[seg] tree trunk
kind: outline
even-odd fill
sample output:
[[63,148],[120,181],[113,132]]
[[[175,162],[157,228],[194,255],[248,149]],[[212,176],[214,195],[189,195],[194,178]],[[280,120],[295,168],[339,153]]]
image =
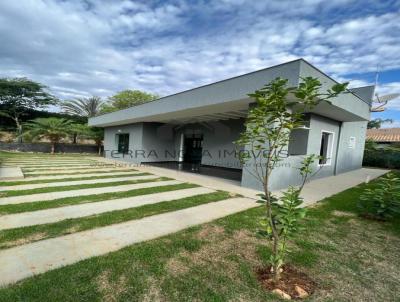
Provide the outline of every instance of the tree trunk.
[[98,144],[98,155],[101,156],[101,144]]
[[73,144],[76,144],[77,142],[77,133],[74,133],[73,136]]
[[22,126],[20,122],[19,121],[18,117],[16,117],[14,118],[17,128],[17,141],[18,143],[22,143],[23,142],[22,137]]
[[53,141],[51,144],[51,154],[55,154],[55,144]]

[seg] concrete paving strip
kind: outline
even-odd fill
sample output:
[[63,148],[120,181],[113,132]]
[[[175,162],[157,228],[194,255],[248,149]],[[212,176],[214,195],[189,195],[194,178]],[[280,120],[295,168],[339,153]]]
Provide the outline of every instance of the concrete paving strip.
[[[72,169],[68,169],[52,171],[48,171],[49,173],[54,174],[76,173],[89,172],[93,171],[94,173],[96,170],[111,171],[117,171],[132,170],[132,168],[122,167],[114,168],[116,167],[100,167],[100,166],[96,168],[92,168]],[[34,175],[41,175],[46,174],[47,171],[35,171],[33,172],[28,172],[25,174]]]
[[362,168],[363,169],[354,170],[349,172],[343,173],[337,175],[313,180],[305,185],[301,195],[304,199],[304,206],[307,206],[313,204],[318,201],[346,190],[363,183],[367,182],[383,175],[389,172],[389,170],[380,169]]
[[193,207],[186,209],[152,216],[140,219],[72,234],[64,236],[40,241],[0,251],[0,284],[4,286],[38,274],[96,256],[103,255],[133,244],[153,239],[183,230],[189,227],[209,222],[213,220],[258,206],[252,199],[244,198],[232,198]]
[[54,163],[54,164],[61,163],[84,163],[93,162],[97,162],[99,161],[85,160],[81,160],[77,161],[73,160],[64,160],[60,161],[48,160],[38,160],[26,161],[16,160],[14,161],[6,160],[2,162],[5,164],[43,164]]
[[0,181],[7,180],[12,180],[17,181],[24,178],[21,168],[17,167],[0,167]]
[[25,172],[26,171],[54,171],[65,170],[82,168],[83,169],[87,169],[96,168],[96,169],[100,168],[107,169],[116,167],[112,165],[92,164],[85,164],[83,165],[68,165],[44,166],[36,167],[26,166],[22,166]]
[[28,163],[43,162],[82,162],[96,161],[98,160],[83,158],[75,158],[71,159],[67,158],[61,158],[57,159],[53,158],[35,158],[31,159],[23,158],[20,158],[16,159],[5,159],[2,161],[7,162],[19,162],[24,163],[24,162]]
[[127,209],[155,203],[164,202],[203,194],[207,194],[215,192],[215,190],[201,187],[196,188],[184,189],[159,193],[149,194],[139,196],[110,200],[106,201],[94,202],[83,204],[30,212],[0,216],[0,230],[16,228],[37,225],[51,223],[67,219],[77,218],[113,211]]
[[73,179],[87,177],[107,176],[139,173],[144,173],[140,171],[127,170],[123,170],[121,171],[110,172],[98,173],[79,174],[55,175],[49,175],[26,177],[24,179],[12,180],[1,180],[1,182],[16,182],[14,181],[23,182],[27,182],[37,180],[45,180],[66,179]]
[[41,188],[54,187],[66,186],[75,185],[90,184],[105,183],[109,183],[123,181],[147,179],[157,178],[159,176],[149,175],[144,175],[138,176],[132,175],[130,176],[125,176],[110,178],[93,179],[87,180],[74,180],[58,182],[44,183],[34,184],[30,184],[11,186],[0,186],[0,192],[3,191],[28,190]]
[[[64,191],[34,194],[18,196],[0,198],[0,205],[15,204],[28,203],[32,202],[45,201],[50,201],[56,199],[71,197],[76,197],[92,195],[107,193],[121,192],[130,190],[146,188],[162,186],[180,184],[183,182],[174,180],[164,181],[151,181],[151,179],[147,179],[150,181],[142,183],[114,186],[95,188]],[[157,176],[151,176],[156,180]]]
[[90,162],[87,161],[83,162],[52,162],[46,161],[48,162],[43,162],[37,163],[39,162],[25,163],[13,163],[3,162],[2,165],[15,165],[27,167],[29,166],[36,167],[54,166],[61,165],[78,165],[97,164],[102,164],[104,163],[94,162],[96,161]]

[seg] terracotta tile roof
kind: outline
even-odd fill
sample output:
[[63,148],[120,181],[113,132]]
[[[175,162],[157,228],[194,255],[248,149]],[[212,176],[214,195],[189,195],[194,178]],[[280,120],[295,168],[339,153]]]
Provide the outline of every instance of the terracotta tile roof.
[[368,129],[367,132],[367,138],[376,142],[400,142],[400,128],[388,128],[386,129]]

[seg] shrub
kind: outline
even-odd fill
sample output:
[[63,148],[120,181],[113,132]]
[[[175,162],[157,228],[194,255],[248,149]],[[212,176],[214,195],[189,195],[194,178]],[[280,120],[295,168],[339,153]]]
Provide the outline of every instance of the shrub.
[[392,169],[400,169],[400,150],[392,149],[366,149],[364,153],[363,165],[366,166],[385,168]]
[[386,220],[390,218],[395,214],[400,212],[400,178],[393,173],[388,173],[386,177],[384,177],[377,183],[376,187],[367,189],[361,194],[359,202],[359,207],[362,211],[362,215],[382,220]]

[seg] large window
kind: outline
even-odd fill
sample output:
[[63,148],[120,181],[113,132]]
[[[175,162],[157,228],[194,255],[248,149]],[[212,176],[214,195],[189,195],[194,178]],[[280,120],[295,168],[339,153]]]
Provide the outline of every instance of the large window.
[[323,131],[322,131],[321,135],[320,156],[319,164],[322,165],[330,165],[332,160],[334,134],[333,132]]
[[129,147],[129,134],[117,134],[118,154],[119,153],[125,154],[128,153]]

